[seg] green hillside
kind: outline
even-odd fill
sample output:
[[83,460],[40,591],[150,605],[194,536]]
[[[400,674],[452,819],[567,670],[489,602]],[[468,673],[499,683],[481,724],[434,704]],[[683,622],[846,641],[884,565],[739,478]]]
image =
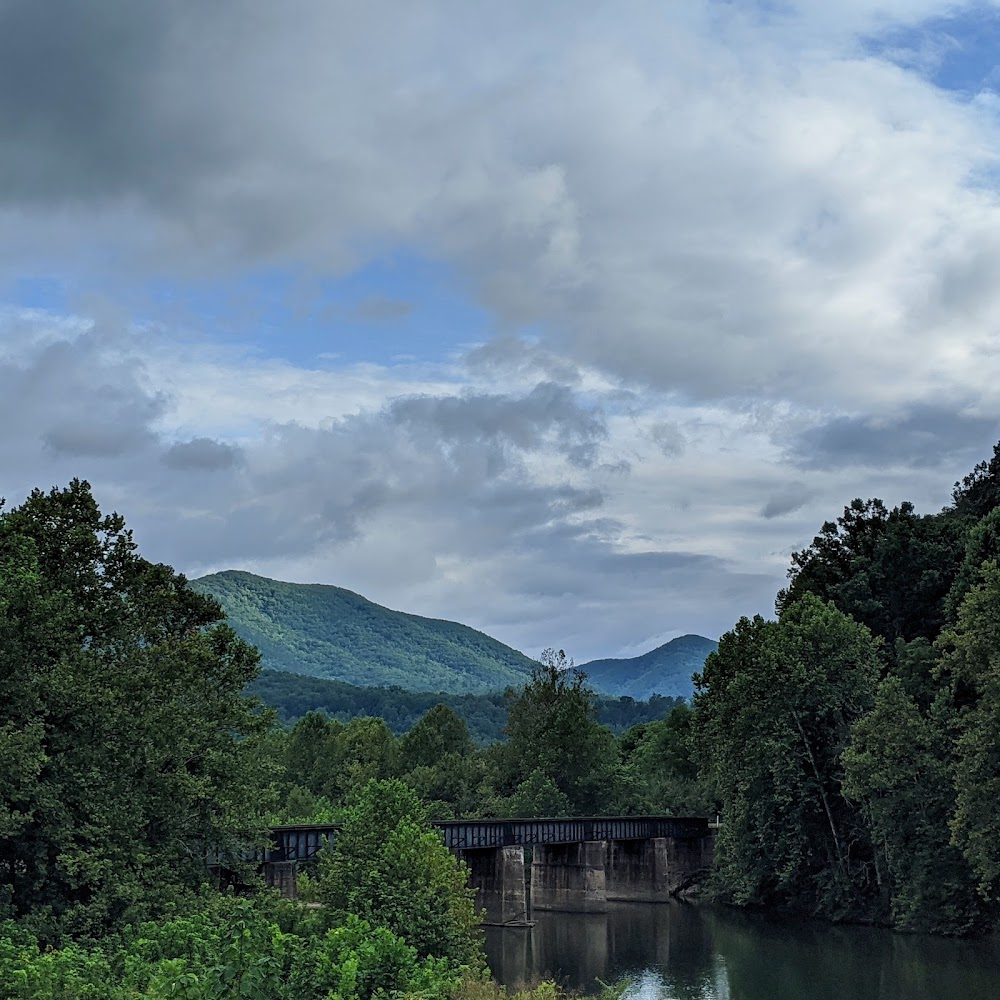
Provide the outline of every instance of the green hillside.
[[601,659],[580,665],[579,669],[586,673],[590,684],[594,689],[609,695],[646,699],[655,694],[688,699],[693,695],[692,674],[701,670],[707,656],[717,648],[717,642],[698,635],[684,635],[637,657],[621,659]]
[[481,693],[521,685],[528,679],[535,662],[523,654],[465,625],[388,610],[348,590],[332,586],[281,582],[240,571],[224,571],[192,582],[196,590],[213,595],[226,611],[230,624],[240,636],[260,649],[266,668],[344,681],[359,686],[395,686],[412,691],[448,691],[454,693]]

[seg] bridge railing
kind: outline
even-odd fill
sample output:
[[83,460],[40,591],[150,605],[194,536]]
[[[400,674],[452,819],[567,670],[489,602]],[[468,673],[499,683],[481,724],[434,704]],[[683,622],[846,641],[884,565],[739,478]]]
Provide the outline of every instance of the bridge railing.
[[[609,840],[645,840],[664,837],[690,839],[705,837],[709,831],[709,820],[702,817],[661,817],[603,817],[512,819],[474,819],[434,822],[448,848],[455,850],[463,850]],[[325,845],[334,841],[341,827],[337,824],[301,824],[272,827],[272,845],[266,852],[258,852],[255,859],[260,862],[312,861]]]

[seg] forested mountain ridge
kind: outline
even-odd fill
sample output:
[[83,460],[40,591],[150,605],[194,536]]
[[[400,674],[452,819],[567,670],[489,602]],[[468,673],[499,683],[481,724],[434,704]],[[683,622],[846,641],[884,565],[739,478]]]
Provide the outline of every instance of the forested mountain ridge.
[[690,634],[678,637],[640,656],[629,658],[610,658],[595,660],[581,665],[579,669],[587,675],[588,682],[594,689],[609,695],[644,700],[656,695],[689,699],[694,691],[692,675],[701,670],[708,655],[716,650],[718,642],[699,635]]
[[[264,669],[311,676],[361,687],[398,688],[411,692],[443,692],[454,695],[490,693],[525,684],[537,662],[491,637],[468,626],[387,609],[355,593],[335,586],[287,583],[240,571],[223,571],[191,582],[194,589],[218,599],[237,635],[260,649]],[[628,697],[643,701],[655,696],[690,698],[693,691],[691,678],[718,644],[701,636],[686,634],[638,657],[595,660],[580,666],[594,691],[613,698]]]
[[343,588],[327,585],[286,583],[240,571],[224,571],[192,581],[194,590],[213,596],[225,610],[229,623],[239,636],[261,650],[263,667],[337,680],[360,686],[397,686],[410,691],[448,691],[454,693],[482,693],[525,684],[536,664],[529,657],[466,625],[389,610]]

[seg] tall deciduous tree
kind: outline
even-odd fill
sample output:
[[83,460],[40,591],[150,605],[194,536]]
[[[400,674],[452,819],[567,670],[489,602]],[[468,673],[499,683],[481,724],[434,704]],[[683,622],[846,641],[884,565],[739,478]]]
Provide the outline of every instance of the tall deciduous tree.
[[558,654],[552,654],[536,669],[530,682],[520,691],[511,693],[505,744],[497,748],[496,757],[502,792],[511,796],[521,783],[534,775],[536,784],[548,779],[564,796],[573,815],[599,814],[610,807],[616,796],[619,773],[618,747],[610,730],[596,722],[596,697],[586,686],[584,675],[570,668],[563,669]]
[[952,822],[953,840],[963,851],[977,876],[982,894],[995,905],[1000,898],[1000,563],[990,559],[982,565],[979,583],[968,592],[961,604],[955,629],[942,636],[944,675],[950,683],[952,701],[957,717],[957,730],[955,773],[956,807]]
[[786,608],[778,622],[743,618],[724,636],[696,679],[696,710],[702,758],[723,806],[724,823],[718,840],[717,873],[728,894],[738,903],[780,903],[847,916],[874,886],[874,873],[870,872],[871,849],[857,809],[843,796],[841,754],[854,722],[871,704],[879,668],[878,649],[868,630],[811,594]]
[[432,955],[475,967],[481,963],[480,918],[474,906],[475,891],[467,886],[468,873],[464,864],[452,856],[437,833],[428,826],[426,813],[415,793],[400,780],[370,781],[351,795],[334,851],[320,859],[319,897],[333,915],[351,913],[398,933],[423,956]]
[[949,822],[955,806],[951,712],[940,700],[924,715],[900,678],[890,675],[879,685],[873,709],[855,723],[849,745],[844,751],[845,793],[860,802],[873,839],[878,873],[892,924],[903,929],[958,933],[973,929],[983,918],[982,902],[975,893],[971,867],[951,841]]
[[222,623],[219,605],[191,591],[183,576],[141,558],[121,516],[101,514],[87,483],[75,480],[67,489],[33,493],[22,506],[0,513],[0,914],[30,921],[46,940],[66,933],[97,933],[120,918],[147,913],[161,899],[205,878],[208,851],[239,846],[262,835],[269,794],[269,765],[253,752],[271,722],[241,691],[257,671],[257,654]]

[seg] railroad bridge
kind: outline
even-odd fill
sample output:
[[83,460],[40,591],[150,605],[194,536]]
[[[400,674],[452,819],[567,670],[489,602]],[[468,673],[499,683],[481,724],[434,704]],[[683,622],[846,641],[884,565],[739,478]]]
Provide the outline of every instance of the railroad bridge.
[[[471,883],[477,890],[477,904],[485,909],[487,923],[512,925],[528,923],[531,909],[603,912],[611,900],[659,901],[674,898],[705,876],[712,863],[714,832],[707,819],[670,817],[587,817],[583,818],[500,819],[476,819],[434,822],[447,847],[469,865]],[[336,840],[338,825],[287,825],[272,828],[272,845],[260,858],[267,883],[278,887],[287,895],[295,895],[295,874],[299,865],[313,863],[322,847]]]

